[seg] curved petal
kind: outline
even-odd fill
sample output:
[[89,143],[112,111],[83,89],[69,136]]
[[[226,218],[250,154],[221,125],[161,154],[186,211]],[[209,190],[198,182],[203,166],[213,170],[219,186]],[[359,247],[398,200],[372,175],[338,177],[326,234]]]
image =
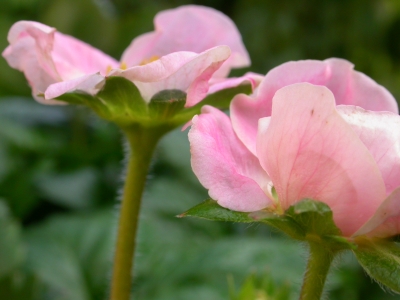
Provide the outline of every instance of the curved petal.
[[400,234],[400,188],[396,188],[385,200],[377,210],[373,217],[366,222],[353,236],[365,235],[363,234],[373,237],[385,238]]
[[89,74],[91,75],[86,75],[79,78],[73,80],[65,81],[53,84],[49,86],[45,93],[45,98],[47,101],[58,97],[66,93],[73,92],[77,92],[77,91],[86,93],[91,95],[95,95],[103,87],[105,83],[105,77],[99,74]]
[[390,111],[398,114],[398,108],[397,103],[393,96],[386,89],[364,74],[357,71],[353,70],[354,65],[343,59],[332,58],[324,61],[330,68],[330,76],[325,85],[333,92],[336,100],[336,104],[356,105],[368,110],[377,111]]
[[49,101],[44,99],[43,95],[48,86],[56,82],[57,81],[53,78],[46,72],[41,67],[38,62],[36,54],[32,51],[28,52],[24,49],[34,48],[34,44],[32,40],[26,39],[17,45],[7,47],[3,53],[3,55],[11,66],[24,72],[24,74],[28,82],[32,89],[32,95],[34,99],[41,103],[46,104],[59,104],[62,102],[56,101]]
[[151,97],[159,91],[170,89],[178,89],[187,93],[186,106],[192,106],[204,98],[208,92],[209,86],[208,82],[210,78],[215,71],[230,55],[230,49],[226,46],[219,46],[198,54],[191,52],[175,52],[160,58],[160,59],[146,65],[133,67],[126,70],[113,70],[109,76],[121,76],[130,80],[137,86],[140,91],[142,96],[146,101],[150,101]]
[[353,106],[338,106],[337,109],[344,120],[351,126],[353,130],[368,149],[374,158],[379,168],[386,186],[386,195],[389,195],[395,189],[400,186],[400,116],[390,112],[379,112],[367,111],[359,107]]
[[193,171],[199,179],[203,186],[209,190],[210,197],[218,201],[221,206],[238,211],[256,211],[272,205],[272,201],[268,198],[267,194],[269,189],[270,181],[268,176],[259,164],[258,159],[247,150],[236,137],[232,129],[229,118],[222,112],[210,106],[205,106],[202,110],[202,114],[194,117],[192,122],[192,126],[189,132],[190,147],[192,156],[191,161]]
[[10,66],[23,72],[32,88],[32,93],[36,100],[43,101],[43,97],[38,95],[44,92],[48,85],[61,80],[51,59],[50,54],[53,44],[55,29],[36,22],[26,21],[21,21],[14,24],[10,29],[8,36],[9,46],[4,50],[2,54]]
[[336,104],[356,105],[370,110],[379,111],[385,110],[397,113],[397,105],[395,100],[391,94],[384,88],[365,75],[353,70],[354,65],[343,59],[332,58],[324,61],[308,60],[285,63],[269,71],[260,85],[258,93],[252,97],[244,96],[238,96],[232,101],[231,110],[231,117],[234,128],[238,136],[249,149],[254,153],[258,120],[260,118],[271,115],[272,99],[277,90],[285,86],[296,83],[305,82],[328,87],[335,96]]
[[322,85],[326,82],[330,75],[328,67],[322,61],[306,60],[307,61],[289,62],[285,63],[273,69],[267,73],[264,79],[261,83],[256,94],[252,96],[239,95],[234,98],[231,105],[231,117],[233,126],[236,133],[245,145],[254,153],[256,148],[256,140],[258,124],[258,119],[271,115],[272,99],[277,90],[288,85],[301,82],[309,82],[315,84]]
[[376,162],[365,146],[338,113],[335,108],[335,100],[332,93],[325,87],[317,86],[306,83],[301,83],[288,86],[278,91],[273,100],[272,118],[267,126],[260,120],[257,148],[258,157],[263,167],[271,177],[283,208],[287,208],[292,204],[304,198],[309,198],[324,202],[329,205],[333,212],[333,219],[345,236],[350,236],[366,222],[375,212],[377,208],[385,197],[385,186]]
[[59,102],[46,100],[41,96],[50,85],[65,80],[70,80],[91,74],[101,72],[105,75],[108,68],[117,67],[118,63],[113,59],[100,51],[72,37],[58,33],[55,29],[40,23],[31,21],[21,21],[14,24],[9,31],[8,39],[10,44],[2,54],[11,66],[23,72],[32,88],[35,99],[43,103],[50,104],[60,103]]
[[[128,67],[128,68],[140,65],[144,62],[153,57],[157,56],[156,54],[152,54],[154,49],[156,46],[159,38],[162,33],[158,32],[150,32],[138,36],[134,39],[128,47],[123,53],[121,58],[121,62],[125,63]],[[161,55],[163,56],[167,54]]]
[[101,51],[79,40],[67,35],[56,32],[55,35],[53,51],[51,55],[57,70],[63,80],[68,80],[76,78],[80,76],[97,73],[99,73],[104,76],[106,75],[107,71],[119,67],[119,63],[113,58],[105,54]]
[[239,85],[248,83],[251,85],[252,89],[253,90],[257,88],[261,82],[264,77],[264,76],[261,75],[256,73],[250,72],[249,72],[244,75],[240,77],[235,77],[220,79],[211,79],[210,82],[210,87],[208,93],[211,94],[217,92],[221,90],[239,86]]
[[232,55],[224,65],[224,76],[229,72],[230,68],[244,67],[250,64],[249,56],[244,46],[239,32],[234,23],[225,15],[214,9],[207,7],[192,5],[187,5],[172,9],[163,11],[157,14],[154,20],[156,31],[140,36],[132,41],[130,45],[123,54],[122,59],[130,67],[137,65],[141,62],[153,57],[161,57],[174,52],[185,51],[200,53],[208,49],[221,45],[226,45],[230,47],[232,51]]

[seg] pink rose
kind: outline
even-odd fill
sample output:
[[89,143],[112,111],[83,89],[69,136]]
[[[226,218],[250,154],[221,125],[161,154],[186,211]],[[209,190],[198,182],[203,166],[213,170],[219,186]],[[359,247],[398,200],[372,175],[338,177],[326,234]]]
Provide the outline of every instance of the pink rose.
[[333,59],[322,62],[313,61],[293,62],[280,66],[268,73],[256,92],[253,96],[237,95],[231,104],[231,119],[217,109],[208,106],[203,108],[202,114],[194,117],[189,135],[192,157],[192,168],[202,184],[209,190],[209,195],[222,206],[232,210],[250,212],[265,209],[280,214],[296,202],[308,198],[328,204],[333,212],[334,221],[345,236],[368,235],[386,237],[400,233],[400,120],[394,98],[383,88],[364,75],[354,71],[349,63],[342,60]]
[[42,103],[55,104],[60,102],[51,100],[67,92],[79,91],[94,95],[104,86],[106,76],[122,76],[132,81],[138,88],[145,101],[150,101],[151,96],[164,89],[179,89],[188,94],[186,106],[194,105],[207,95],[210,88],[215,91],[237,85],[247,80],[254,84],[259,78],[250,74],[239,79],[223,79],[229,72],[231,68],[248,66],[250,62],[247,51],[243,45],[240,34],[232,21],[225,15],[213,9],[201,6],[189,5],[161,12],[155,18],[155,31],[137,37],[125,51],[120,62],[85,43],[67,35],[58,32],[53,28],[33,21],[21,21],[14,24],[8,33],[9,46],[3,51],[3,56],[11,66],[23,72],[32,88],[33,97]]

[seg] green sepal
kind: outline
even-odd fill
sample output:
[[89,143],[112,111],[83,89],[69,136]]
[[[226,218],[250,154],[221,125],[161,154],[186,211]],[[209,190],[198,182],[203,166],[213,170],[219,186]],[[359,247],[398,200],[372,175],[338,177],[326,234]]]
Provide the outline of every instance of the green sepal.
[[143,100],[137,87],[130,81],[122,77],[107,77],[103,87],[95,96],[82,92],[76,91],[72,93],[66,93],[55,99],[60,100],[72,104],[79,104],[87,106],[92,109],[101,117],[107,120],[115,122],[122,125],[127,125],[133,122],[145,122],[148,118],[148,108],[147,103]]
[[248,223],[255,222],[264,223],[276,228],[284,232],[295,239],[325,244],[336,249],[354,249],[358,246],[341,236],[341,231],[336,226],[332,217],[332,212],[327,204],[309,199],[304,199],[288,208],[283,214],[279,214],[265,210],[262,210],[250,213],[233,211],[222,207],[214,200],[209,199],[192,208],[177,217],[188,217],[186,216],[201,218],[216,221],[241,222]]
[[370,277],[397,293],[400,293],[400,245],[394,242],[385,240],[375,239],[357,238],[356,241],[358,245],[357,249],[353,250],[358,261]]
[[252,91],[252,86],[249,84],[244,84],[235,87],[221,90],[209,95],[197,104],[191,107],[185,109],[181,111],[177,114],[173,120],[179,124],[183,124],[191,120],[194,115],[201,113],[201,108],[205,105],[210,105],[217,108],[222,109],[228,109],[231,101],[235,95],[240,94],[250,94]]
[[105,83],[101,90],[94,96],[81,91],[77,91],[64,94],[55,99],[71,104],[84,105],[92,109],[101,117],[107,120],[114,122],[123,127],[127,127],[133,124],[141,124],[145,126],[167,126],[170,128],[174,128],[184,124],[191,120],[193,116],[201,112],[201,107],[208,104],[221,109],[226,109],[235,95],[241,93],[251,94],[252,86],[248,84],[222,90],[209,95],[199,103],[192,107],[184,108],[186,101],[186,93],[179,90],[164,90],[157,93],[153,96],[149,103],[144,100],[135,84],[122,77],[113,76],[105,78]]
[[177,217],[181,218],[186,217],[195,217],[215,221],[239,222],[246,223],[251,223],[255,220],[248,216],[248,213],[233,211],[226,208],[220,206],[214,199],[208,199],[203,202],[191,208],[185,212],[177,216]]
[[184,108],[186,101],[186,93],[180,90],[164,90],[157,93],[152,97],[148,106],[149,110],[150,117],[159,120],[165,120],[169,119],[175,115]]

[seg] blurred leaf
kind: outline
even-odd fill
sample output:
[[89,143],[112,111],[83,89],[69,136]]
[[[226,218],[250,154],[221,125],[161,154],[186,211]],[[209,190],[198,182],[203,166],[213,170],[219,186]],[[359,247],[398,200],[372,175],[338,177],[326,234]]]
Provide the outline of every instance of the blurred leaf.
[[113,242],[113,214],[110,210],[86,215],[57,216],[38,226],[28,230],[25,237],[28,245],[28,258],[27,267],[29,271],[37,275],[44,283],[47,291],[51,296],[51,300],[77,300],[104,299],[108,282]]
[[35,125],[41,124],[54,125],[59,124],[66,121],[67,119],[66,111],[64,106],[55,106],[43,105],[38,103],[31,98],[17,97],[2,97],[0,100],[0,119],[6,119],[11,120],[16,123],[30,126]]
[[42,149],[47,142],[44,138],[33,129],[11,120],[2,119],[0,129],[0,139],[3,139],[8,142],[18,147],[32,150]]
[[41,283],[39,281],[34,275],[25,273],[20,271],[16,271],[6,277],[0,278],[0,299],[11,300],[41,300],[44,298],[40,298]]
[[258,276],[255,274],[251,274],[253,275],[248,276],[242,285],[238,293],[236,293],[232,276],[231,277],[231,290],[230,299],[233,300],[273,300],[289,300],[290,294],[290,287],[286,284],[278,284],[274,282],[270,275],[265,274],[262,276]]
[[397,293],[400,293],[400,245],[394,242],[362,239],[357,243],[359,247],[355,250],[353,250],[359,262],[370,277]]
[[21,238],[21,229],[18,223],[12,219],[6,203],[0,200],[0,264],[0,278],[10,274],[14,270],[21,265],[24,260],[25,256],[25,250],[22,243]]
[[48,197],[50,201],[69,208],[82,209],[92,206],[94,202],[94,191],[98,178],[96,170],[92,168],[81,168],[79,170],[65,174],[58,174],[46,173],[38,176],[35,183],[42,193]]

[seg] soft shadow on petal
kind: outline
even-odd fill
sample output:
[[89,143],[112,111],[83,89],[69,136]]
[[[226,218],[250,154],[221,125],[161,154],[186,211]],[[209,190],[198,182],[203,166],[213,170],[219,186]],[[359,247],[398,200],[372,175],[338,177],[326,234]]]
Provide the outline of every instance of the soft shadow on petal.
[[288,85],[301,82],[308,82],[319,85],[324,85],[330,76],[330,70],[328,65],[321,61],[311,60],[304,60],[306,61],[287,62],[269,71],[259,86],[257,92],[252,96],[239,95],[234,98],[231,105],[231,117],[233,126],[238,136],[249,149],[253,153],[255,153],[258,122],[260,118],[266,117],[271,115],[272,99],[277,90]]
[[247,73],[240,77],[235,77],[220,79],[211,79],[210,82],[209,94],[211,94],[217,92],[221,90],[230,88],[238,86],[242,84],[250,84],[252,88],[252,90],[255,90],[259,85],[264,77],[264,76],[256,73],[250,72]]
[[400,116],[390,112],[378,112],[368,111],[356,106],[338,106],[337,109],[342,117],[351,127],[373,156],[381,172],[386,188],[386,195],[389,195],[395,189],[400,186]]
[[56,32],[55,34],[54,45],[52,53],[52,58],[58,72],[63,80],[67,80],[74,79],[80,76],[90,74],[99,73],[105,77],[107,70],[116,68],[120,65],[118,61],[99,50],[73,37]]
[[92,74],[90,75],[86,75],[76,79],[57,83],[53,84],[49,86],[45,93],[45,98],[47,100],[56,98],[66,93],[73,92],[83,92],[88,94],[93,95],[97,94],[105,84],[105,79],[103,75],[97,74]]
[[204,187],[208,189],[210,197],[218,201],[221,206],[238,211],[256,211],[272,205],[272,202],[267,195],[270,189],[270,181],[268,176],[261,167],[256,157],[250,153],[236,137],[232,129],[229,118],[222,112],[210,106],[205,106],[202,111],[202,114],[194,117],[192,122],[192,126],[189,132],[189,138],[192,157],[191,162],[193,171],[197,176]]
[[343,59],[332,58],[324,61],[332,71],[329,79],[325,84],[333,93],[336,100],[336,104],[356,105],[368,110],[377,111],[390,111],[398,114],[398,108],[397,103],[393,96],[389,93],[387,89],[380,85],[369,77],[364,74],[354,70],[354,65]]
[[278,91],[275,96],[273,102],[272,116],[267,129],[260,120],[257,144],[257,155],[263,167],[271,177],[283,208],[287,208],[292,204],[302,199],[307,198],[324,202],[332,209],[335,222],[342,231],[345,236],[350,236],[370,218],[385,197],[385,186],[376,162],[365,146],[338,113],[335,108],[335,100],[331,91],[324,87],[303,83],[288,86]]
[[392,192],[379,207],[374,215],[354,234],[354,236],[365,235],[365,234],[372,237],[377,237],[384,238],[389,237],[400,234],[400,187]]

